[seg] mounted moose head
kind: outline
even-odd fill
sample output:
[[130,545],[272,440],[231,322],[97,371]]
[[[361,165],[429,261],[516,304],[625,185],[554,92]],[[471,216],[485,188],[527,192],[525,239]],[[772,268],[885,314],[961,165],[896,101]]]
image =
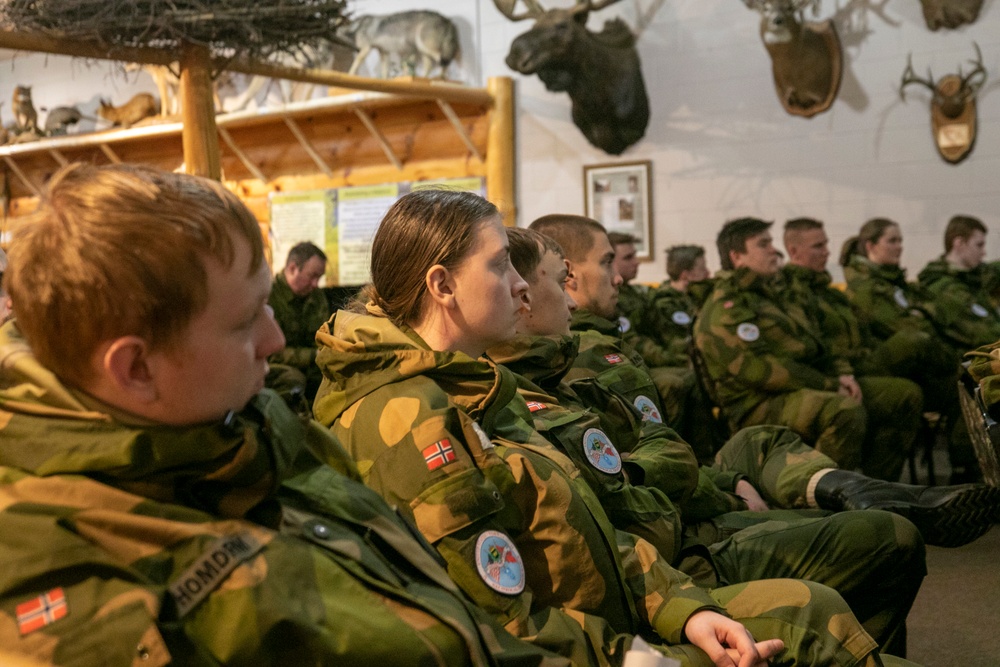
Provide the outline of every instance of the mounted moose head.
[[907,67],[903,74],[899,91],[901,98],[905,100],[905,87],[915,83],[927,87],[931,92],[931,117],[933,133],[938,150],[942,158],[953,164],[960,162],[970,153],[976,139],[976,95],[986,80],[987,74],[982,62],[982,55],[978,45],[974,43],[978,59],[969,61],[974,67],[968,75],[963,76],[960,67],[958,74],[949,74],[935,82],[929,68],[927,79],[916,77],[912,65],[912,54],[908,58]]
[[527,10],[519,15],[513,12],[518,0],[494,0],[494,5],[510,20],[536,19],[532,29],[516,38],[505,61],[510,68],[523,74],[537,74],[548,90],[568,93],[572,102],[572,120],[592,145],[616,156],[643,137],[649,120],[649,105],[633,34],[626,24],[618,19],[608,20],[600,33],[589,32],[585,27],[589,12],[608,6],[619,0],[577,0],[573,8],[545,10],[536,0],[523,0]]
[[803,21],[802,11],[810,5],[816,8],[818,0],[743,0],[747,6],[761,14],[760,33],[772,61],[773,78],[780,102],[789,114],[810,117],[828,109],[836,98],[841,81],[843,60],[841,44],[835,28],[830,20],[817,23]]
[[954,29],[965,24],[970,24],[976,21],[984,0],[921,0],[923,13],[927,27],[934,32],[942,27],[950,29]]

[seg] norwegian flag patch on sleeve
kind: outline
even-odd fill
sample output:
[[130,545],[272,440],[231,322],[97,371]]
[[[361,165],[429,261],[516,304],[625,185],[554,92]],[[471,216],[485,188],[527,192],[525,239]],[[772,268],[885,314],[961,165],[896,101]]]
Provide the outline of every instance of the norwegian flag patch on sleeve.
[[542,410],[547,409],[547,405],[543,403],[535,401],[528,401],[526,404],[529,409],[532,413]]
[[22,636],[29,634],[46,626],[68,615],[68,606],[63,589],[58,587],[33,599],[16,606],[16,615],[19,631]]
[[440,467],[456,460],[456,456],[449,439],[443,439],[430,446],[423,449],[422,454],[429,470],[433,471]]
[[610,364],[616,364],[621,363],[624,361],[621,355],[617,354],[609,354],[604,357],[606,361]]

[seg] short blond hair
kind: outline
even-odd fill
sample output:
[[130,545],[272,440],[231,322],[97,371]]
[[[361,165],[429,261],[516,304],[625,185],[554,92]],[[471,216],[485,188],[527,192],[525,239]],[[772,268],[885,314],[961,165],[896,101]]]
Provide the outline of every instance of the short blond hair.
[[103,342],[132,334],[145,340],[153,350],[173,345],[193,318],[206,307],[208,295],[205,259],[211,257],[228,269],[234,261],[236,238],[248,241],[251,250],[250,275],[258,270],[265,258],[259,224],[242,202],[222,185],[207,179],[130,165],[95,166],[76,163],[64,167],[52,177],[38,209],[17,228],[11,245],[10,264],[6,277],[18,325],[40,362],[65,381],[80,386],[90,378],[92,355]]

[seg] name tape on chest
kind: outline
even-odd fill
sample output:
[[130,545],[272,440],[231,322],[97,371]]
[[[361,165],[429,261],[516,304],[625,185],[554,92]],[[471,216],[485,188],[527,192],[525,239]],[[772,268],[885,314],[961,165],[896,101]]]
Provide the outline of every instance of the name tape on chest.
[[753,342],[759,339],[760,335],[760,331],[757,325],[749,322],[745,322],[738,325],[736,333],[739,339],[745,342]]
[[169,591],[176,604],[179,616],[183,617],[193,609],[221,584],[236,567],[255,555],[263,548],[263,544],[247,531],[237,534],[224,536],[211,543],[206,551],[190,566],[169,585]]
[[642,413],[643,421],[649,421],[655,423],[663,423],[662,417],[654,402],[648,397],[640,394],[634,401],[634,406]]
[[688,313],[684,311],[679,310],[674,312],[671,316],[671,320],[676,324],[680,326],[687,326],[692,322],[691,317]]
[[584,453],[589,463],[595,468],[607,474],[616,474],[621,471],[622,464],[620,455],[608,436],[598,428],[591,428],[586,431],[583,437],[583,443]]
[[516,595],[521,593],[525,586],[525,574],[523,562],[516,547],[508,536],[501,532],[490,530],[481,534],[476,542],[475,554],[477,571],[482,579],[491,589],[506,595]]

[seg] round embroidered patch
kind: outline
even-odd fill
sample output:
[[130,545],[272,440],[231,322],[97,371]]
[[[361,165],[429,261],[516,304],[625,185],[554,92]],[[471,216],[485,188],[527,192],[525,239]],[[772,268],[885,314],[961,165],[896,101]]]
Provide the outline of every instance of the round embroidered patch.
[[486,433],[479,425],[476,421],[472,421],[472,427],[479,439],[482,449],[485,450],[493,449],[494,445]]
[[608,474],[617,474],[622,469],[621,457],[608,436],[598,428],[591,428],[586,431],[583,437],[584,454],[593,467]]
[[759,339],[760,333],[759,327],[752,323],[746,322],[738,325],[737,330],[737,336],[745,342],[753,342]]
[[646,396],[640,395],[634,401],[634,405],[643,414],[643,421],[649,421],[655,423],[663,423],[662,417],[659,412],[654,402]]
[[988,313],[987,309],[981,305],[977,303],[973,303],[971,307],[972,312],[979,317],[987,317]]
[[632,327],[630,320],[624,316],[620,316],[618,321],[619,323],[619,329],[621,333],[626,333],[630,331]]
[[904,292],[902,288],[897,287],[894,293],[894,299],[899,306],[905,309],[909,309],[909,304]]
[[475,554],[477,571],[485,583],[494,590],[502,594],[515,595],[522,593],[525,586],[525,575],[523,563],[520,555],[510,538],[501,532],[489,530],[481,534],[476,543]]
[[683,311],[678,310],[674,312],[671,317],[672,321],[676,324],[680,326],[688,326],[691,322],[691,318],[689,314]]

